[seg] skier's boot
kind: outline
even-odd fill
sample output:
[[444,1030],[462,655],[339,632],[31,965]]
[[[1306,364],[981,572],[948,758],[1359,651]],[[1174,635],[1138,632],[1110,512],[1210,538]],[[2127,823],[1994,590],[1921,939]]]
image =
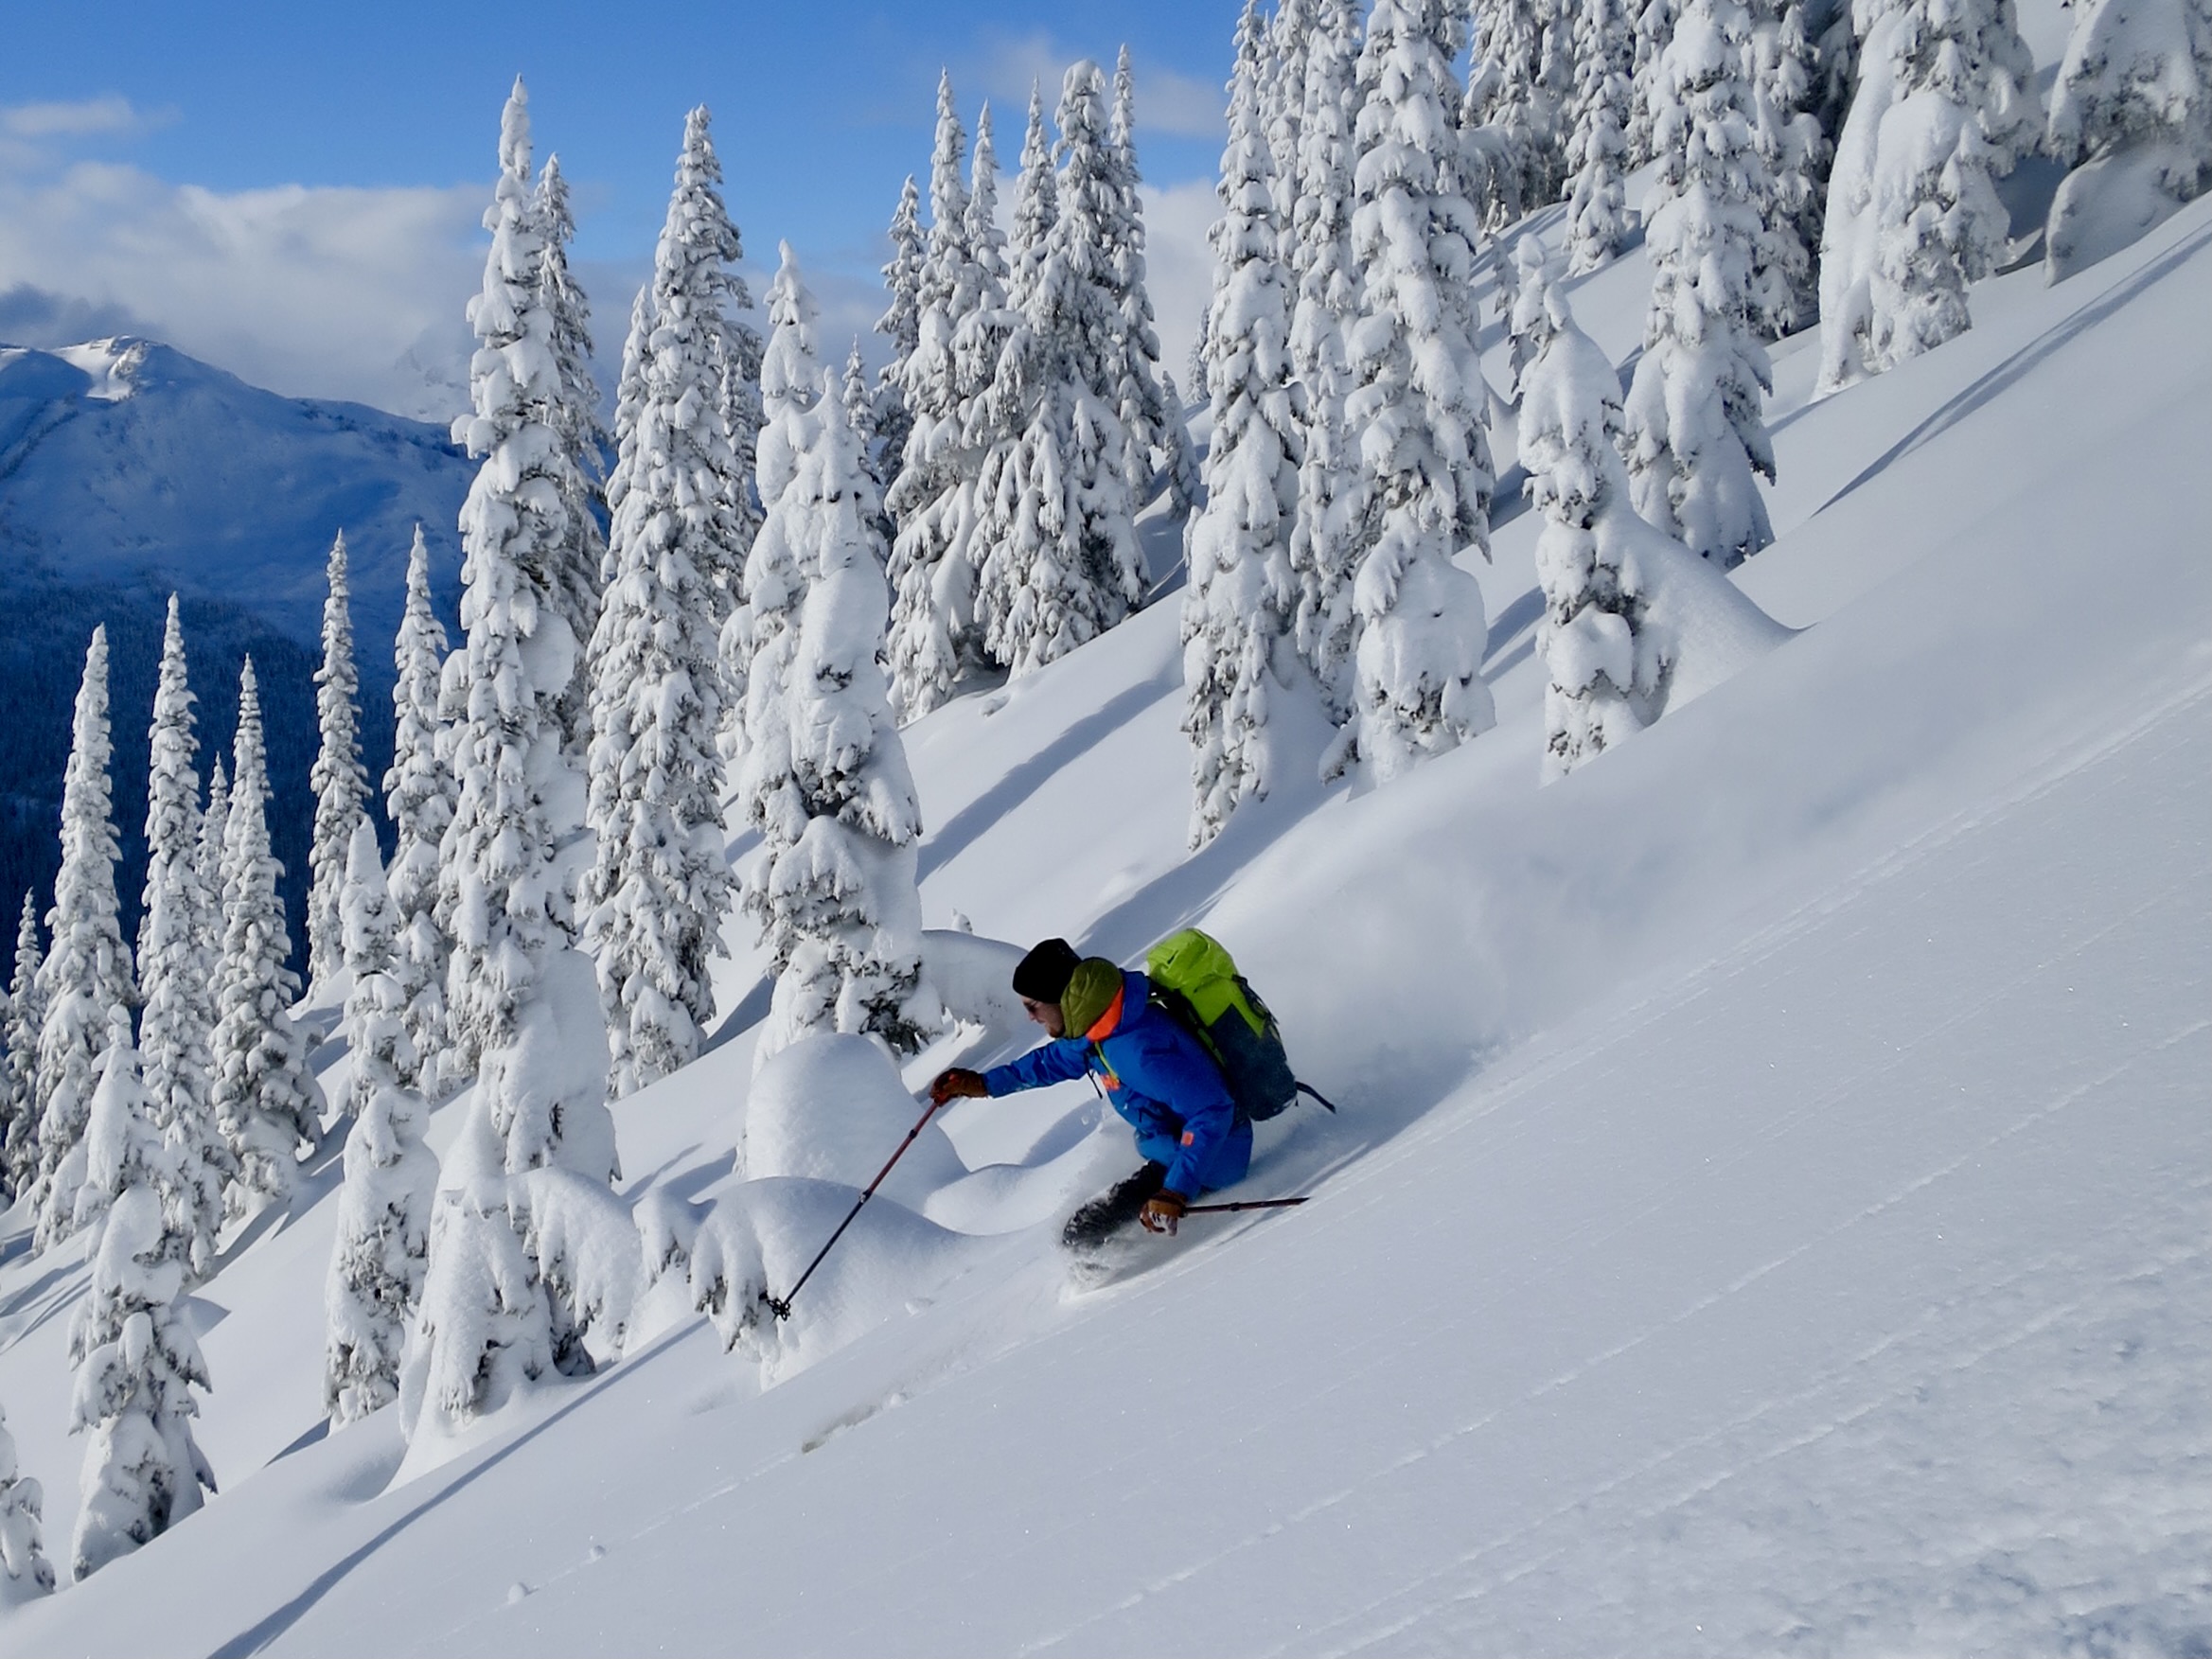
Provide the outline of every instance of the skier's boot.
[[1148,1200],[1163,1189],[1167,1170],[1165,1164],[1151,1160],[1101,1196],[1076,1209],[1063,1227],[1062,1243],[1068,1248],[1079,1250],[1095,1247],[1137,1219]]

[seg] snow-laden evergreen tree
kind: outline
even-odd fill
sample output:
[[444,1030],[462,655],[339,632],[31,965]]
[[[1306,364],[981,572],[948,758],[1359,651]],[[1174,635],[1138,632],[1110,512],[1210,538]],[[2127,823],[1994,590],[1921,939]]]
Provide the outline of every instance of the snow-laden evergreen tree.
[[45,1009],[37,985],[43,961],[34,891],[27,889],[23,902],[11,980],[9,990],[4,1056],[0,1056],[0,1086],[5,1088],[9,1106],[4,1140],[0,1140],[0,1171],[10,1201],[28,1192],[36,1182],[39,1165],[39,1126],[36,1086],[38,1053]]
[[1353,335],[1354,387],[1346,416],[1358,436],[1370,505],[1361,527],[1364,550],[1353,591],[1359,628],[1354,715],[1327,764],[1334,774],[1356,760],[1373,782],[1386,782],[1425,755],[1446,750],[1495,724],[1492,698],[1478,673],[1488,633],[1479,586],[1452,561],[1470,546],[1487,557],[1492,464],[1483,424],[1488,396],[1476,351],[1472,289],[1478,223],[1463,194],[1457,152],[1460,89],[1451,67],[1461,44],[1460,17],[1449,0],[1376,0],[1359,60],[1354,251],[1364,275],[1361,314]]
[[204,930],[209,938],[220,939],[224,905],[223,872],[231,793],[228,773],[220,751],[210,765],[207,803],[201,817],[196,852],[196,866],[203,891],[210,900],[209,924]]
[[301,987],[289,964],[292,949],[277,885],[283,869],[270,852],[265,811],[270,795],[257,680],[250,656],[242,666],[222,876],[223,929],[218,977],[218,1020],[212,1042],[214,1111],[238,1170],[226,1192],[226,1210],[234,1219],[292,1198],[300,1150],[314,1143],[325,1101],[308,1064],[309,1040],[290,1013]]
[[1624,588],[1622,559],[1638,537],[1655,535],[1628,504],[1625,473],[1618,450],[1622,412],[1618,379],[1601,350],[1575,325],[1548,271],[1539,262],[1525,277],[1520,303],[1534,355],[1521,379],[1519,445],[1535,503],[1545,518],[1535,555],[1545,607],[1537,645],[1547,669],[1545,778],[1562,775],[1645,725],[1646,710],[1637,696],[1637,629],[1641,607]]
[[875,388],[871,386],[859,340],[857,336],[851,342],[840,384],[840,399],[846,420],[860,439],[863,468],[880,495],[884,481],[876,445],[876,415]]
[[1570,185],[1568,221],[1571,245],[1570,271],[1588,272],[1612,259],[1628,233],[1623,180],[1627,145],[1619,121],[1631,103],[1629,63],[1633,44],[1622,0],[1582,0],[1575,16],[1576,80],[1573,128],[1567,143],[1566,164]]
[[120,851],[112,807],[107,637],[103,627],[95,627],[74,711],[72,746],[64,776],[61,821],[62,856],[46,927],[50,944],[37,982],[44,1009],[36,1078],[36,1107],[40,1138],[40,1209],[36,1241],[41,1250],[73,1233],[77,1193],[84,1173],[83,1137],[101,1055],[110,1038],[112,1015],[136,1002],[132,957],[120,932],[115,870]]
[[[1259,115],[1270,155],[1274,212],[1287,238],[1294,222],[1306,108],[1310,59],[1325,0],[1277,0],[1260,53]],[[1295,244],[1286,239],[1282,254],[1286,261],[1294,261]],[[1194,390],[1205,393],[1204,381],[1198,381]]]
[[[607,540],[601,531],[609,437],[599,415],[599,391],[590,364],[593,352],[588,300],[569,266],[567,252],[575,232],[567,185],[556,154],[547,156],[532,200],[543,242],[539,282],[540,301],[551,321],[551,340],[560,390],[551,419],[574,463],[565,477],[568,538],[554,591],[575,640],[588,640],[596,623]],[[590,738],[588,688],[580,676],[573,679],[557,706],[572,768],[580,770]]]
[[1360,44],[1357,0],[1317,0],[1305,55],[1305,93],[1291,236],[1296,287],[1289,336],[1293,379],[1304,391],[1298,492],[1288,552],[1297,591],[1293,635],[1334,723],[1342,724],[1352,713],[1356,625],[1352,600],[1365,504],[1357,440],[1346,421],[1345,401],[1352,383],[1349,334],[1359,311],[1361,279],[1351,238],[1354,190],[1354,74]]
[[452,764],[460,794],[441,848],[439,909],[455,941],[446,986],[456,1076],[477,1076],[470,1121],[463,1132],[470,1155],[514,1173],[554,1163],[604,1182],[615,1170],[611,1126],[604,1105],[606,1053],[602,1033],[575,1026],[596,1001],[591,966],[570,944],[568,879],[560,862],[583,803],[565,759],[557,708],[582,654],[554,593],[571,530],[567,522],[574,463],[556,426],[561,385],[540,287],[542,241],[529,200],[529,127],[525,95],[519,79],[503,115],[498,187],[485,221],[493,237],[482,288],[469,309],[480,344],[470,369],[474,414],[456,422],[455,434],[482,463],[462,511],[464,640],[447,675],[457,708]]
[[887,645],[894,706],[902,719],[915,719],[945,701],[962,666],[962,643],[973,625],[975,482],[982,461],[972,406],[986,388],[996,359],[981,360],[962,333],[982,308],[1002,309],[1004,294],[978,258],[972,196],[961,178],[964,140],[948,75],[941,77],[929,189],[931,226],[917,283],[917,343],[901,369],[901,393],[911,424],[903,458],[886,470],[894,479],[886,501],[894,529],[887,569],[894,594]]
[[1634,17],[1629,113],[1624,129],[1626,147],[1625,166],[1632,171],[1648,164],[1656,153],[1655,145],[1658,120],[1668,99],[1659,65],[1672,36],[1682,0],[1645,0]]
[[[1170,379],[1164,373],[1146,278],[1145,235],[1135,139],[1134,79],[1129,51],[1124,44],[1118,58],[1105,165],[1115,193],[1097,220],[1097,258],[1120,316],[1114,374],[1116,413],[1128,437],[1123,473],[1133,503],[1142,504],[1164,485],[1176,515],[1187,515],[1196,496],[1197,465]],[[1071,141],[1068,141],[1071,181],[1083,178]]]
[[346,1140],[337,1231],[326,1284],[325,1408],[343,1426],[396,1400],[407,1324],[419,1303],[427,1263],[430,1211],[436,1183],[436,1161],[421,1143],[426,1103],[402,1076],[413,1069],[402,987],[391,973],[401,919],[380,867],[373,830],[365,823],[357,831],[344,892],[346,961],[352,976],[343,1022],[353,1067],[349,1108],[355,1121]]
[[1750,18],[1741,0],[1686,0],[1661,68],[1666,97],[1657,132],[1658,170],[1645,203],[1646,246],[1655,274],[1644,344],[1625,405],[1623,441],[1635,507],[1650,523],[1705,557],[1730,568],[1774,539],[1753,472],[1774,478],[1774,459],[1761,407],[1772,375],[1756,329],[1753,284],[1761,233],[1761,204],[1772,191],[1753,141],[1745,71]]
[[890,303],[875,327],[890,341],[891,352],[879,374],[875,433],[889,455],[903,457],[911,421],[904,395],[905,365],[918,344],[921,309],[920,291],[927,256],[925,236],[921,223],[921,199],[916,180],[911,174],[906,178],[889,231],[893,258],[881,269]]
[[83,1503],[71,1549],[78,1580],[151,1540],[196,1510],[217,1483],[190,1430],[198,1405],[191,1389],[212,1385],[183,1307],[187,1240],[160,1199],[169,1152],[153,1125],[125,1014],[119,1008],[87,1139],[94,1150],[92,1183],[110,1193],[92,1262],[91,1283],[70,1324],[70,1354],[76,1366],[71,1429],[89,1434],[82,1474]]
[[2212,179],[2212,9],[2202,0],[2083,0],[2077,12],[2053,94],[2049,128],[2049,150],[2071,169],[2053,201],[2047,233],[2046,273],[2054,282],[2131,242],[2200,193]]
[[1497,75],[1488,82],[1488,102],[1467,114],[1503,133],[1515,167],[1517,192],[1526,207],[1539,206],[1558,200],[1566,176],[1566,144],[1572,122],[1567,106],[1573,93],[1572,7],[1564,0],[1486,0],[1477,9],[1475,60],[1496,66]]
[[[1016,211],[1017,290],[1022,323],[1005,349],[993,397],[1003,400],[1015,434],[988,484],[977,613],[992,657],[1019,676],[1042,667],[1119,623],[1142,600],[1143,574],[1128,483],[1130,435],[1119,414],[1124,321],[1106,254],[1124,216],[1120,165],[1113,156],[1100,68],[1087,60],[1068,70],[1058,109],[1063,171],[1050,191],[1035,174],[1049,168],[1034,119]],[[1040,258],[1027,238],[1049,211]]]
[[2012,0],[1853,0],[1853,17],[1860,38],[1857,88],[1834,153],[1820,255],[1821,361],[1817,389],[1829,392],[1920,354],[1965,330],[1972,323],[1966,287],[1993,271],[2005,249],[2008,221],[1994,184],[2042,140],[2044,124],[2029,53],[2017,33]]
[[1817,262],[1831,146],[1813,109],[1818,94],[1818,54],[1805,33],[1805,0],[1759,0],[1753,9],[1751,90],[1754,144],[1765,170],[1768,194],[1761,206],[1761,233],[1754,269],[1755,316],[1761,334],[1778,339],[1811,324],[1817,316]]
[[146,828],[148,857],[138,955],[143,995],[139,1047],[152,1122],[168,1142],[175,1187],[161,1189],[165,1207],[186,1235],[186,1267],[193,1280],[204,1279],[213,1267],[223,1213],[223,1191],[238,1170],[215,1119],[212,1042],[216,1024],[221,905],[201,880],[198,742],[177,599],[171,596],[150,739],[150,773]]
[[446,632],[432,605],[426,543],[417,525],[408,564],[405,605],[395,644],[394,753],[382,782],[387,810],[397,839],[387,880],[398,921],[398,934],[389,972],[398,987],[409,1044],[400,1056],[400,1082],[434,1100],[442,1100],[460,1080],[450,1077],[442,1063],[447,1027],[445,983],[451,945],[437,916],[439,843],[451,821],[457,787],[441,747],[440,679],[448,646]]
[[622,467],[626,484],[611,535],[611,575],[588,656],[593,728],[587,816],[597,852],[586,887],[587,931],[609,1028],[614,1093],[626,1095],[693,1059],[714,1005],[707,967],[732,891],[720,835],[723,768],[716,739],[723,722],[717,594],[734,587],[742,533],[730,505],[740,487],[717,397],[730,261],[737,244],[714,185],[717,175],[703,108],[694,112],[655,261],[652,330],[638,362]]
[[359,743],[358,675],[354,655],[347,548],[342,530],[334,540],[327,560],[327,595],[322,623],[323,662],[315,675],[320,744],[310,780],[316,804],[309,857],[310,883],[308,915],[310,985],[327,984],[344,961],[339,898],[354,826],[363,820],[368,785]]
[[1298,500],[1300,434],[1292,393],[1284,240],[1260,92],[1267,65],[1267,35],[1255,0],[1248,0],[1241,19],[1219,191],[1224,212],[1211,231],[1216,275],[1210,309],[1212,438],[1205,465],[1206,505],[1187,527],[1189,580],[1181,619],[1187,711],[1181,727],[1192,744],[1194,792],[1190,842],[1194,849],[1214,838],[1241,800],[1265,798],[1276,770],[1269,725],[1279,704],[1311,690],[1294,638],[1299,587],[1291,566],[1290,533]]
[[914,869],[921,818],[879,662],[889,598],[876,542],[873,493],[858,462],[858,445],[826,375],[804,428],[807,441],[762,536],[786,520],[805,527],[792,548],[801,600],[776,652],[759,661],[751,691],[748,790],[768,853],[746,897],[779,973],[759,1059],[813,1032],[873,1032],[903,1054],[916,1051],[943,1024],[943,1007],[922,975],[920,909]]
[[37,1478],[21,1474],[12,1435],[5,1428],[5,1412],[0,1410],[0,1569],[5,1569],[5,1578],[0,1578],[0,1616],[8,1610],[53,1592],[56,1586],[55,1571],[44,1554],[43,1520],[44,1490]]

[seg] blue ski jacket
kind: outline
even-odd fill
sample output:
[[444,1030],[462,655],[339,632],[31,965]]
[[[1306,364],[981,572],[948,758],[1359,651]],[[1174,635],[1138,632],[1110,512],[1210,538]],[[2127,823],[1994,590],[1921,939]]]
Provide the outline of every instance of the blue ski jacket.
[[1216,1064],[1192,1034],[1149,1001],[1146,975],[1124,971],[1122,989],[1104,1015],[1085,1033],[1053,1040],[1010,1063],[982,1074],[992,1097],[1081,1077],[1087,1070],[1096,1075],[1115,1111],[1135,1130],[1137,1148],[1145,1158],[1168,1166],[1164,1185],[1188,1198],[1243,1178],[1253,1148],[1251,1125],[1238,1118],[1230,1090]]

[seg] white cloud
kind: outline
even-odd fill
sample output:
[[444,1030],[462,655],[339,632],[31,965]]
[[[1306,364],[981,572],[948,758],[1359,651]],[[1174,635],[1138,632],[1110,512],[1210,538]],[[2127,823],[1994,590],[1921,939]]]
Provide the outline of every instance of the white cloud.
[[[1013,135],[1002,147],[1010,156],[1019,149],[1019,124],[1033,82],[1042,90],[1049,116],[1067,68],[1087,54],[1081,49],[1065,46],[1042,29],[1018,37],[998,37],[987,46],[980,67],[981,81],[995,106],[1011,113],[999,117],[1000,129]],[[1139,144],[1147,131],[1183,137],[1220,139],[1226,135],[1226,92],[1201,79],[1148,63],[1132,54]],[[1111,75],[1117,45],[1091,42],[1089,48]]]
[[120,313],[177,347],[280,393],[357,399],[426,415],[443,402],[426,392],[424,369],[401,362],[412,353],[439,378],[466,344],[457,324],[482,272],[477,238],[487,187],[358,189],[290,186],[232,192],[172,185],[129,164],[71,159],[49,142],[24,143],[34,131],[45,141],[115,132],[139,118],[119,98],[84,105],[19,106],[6,112],[5,130],[18,141],[0,150],[0,292],[34,291],[54,319]]
[[150,123],[124,97],[108,95],[97,98],[61,102],[40,102],[0,107],[0,132],[12,137],[32,140],[121,134],[138,131]]

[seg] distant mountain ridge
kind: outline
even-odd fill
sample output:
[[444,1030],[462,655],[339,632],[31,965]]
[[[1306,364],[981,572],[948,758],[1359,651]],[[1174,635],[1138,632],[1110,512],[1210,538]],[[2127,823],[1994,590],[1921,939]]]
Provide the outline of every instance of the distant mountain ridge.
[[27,885],[46,904],[56,863],[60,789],[73,699],[91,627],[105,621],[112,640],[116,819],[126,848],[119,878],[127,928],[134,926],[142,872],[147,732],[163,611],[171,590],[181,593],[193,687],[200,700],[201,774],[233,736],[239,660],[251,651],[262,679],[276,799],[271,814],[297,946],[310,809],[306,779],[317,741],[311,673],[319,662],[326,553],[339,529],[348,538],[365,762],[376,781],[390,756],[392,642],[403,605],[405,562],[416,522],[432,552],[434,593],[451,629],[458,613],[458,512],[474,468],[441,428],[353,403],[281,397],[152,340],[120,337],[49,350],[0,345],[0,693],[10,716],[0,735],[0,897],[10,909]]

